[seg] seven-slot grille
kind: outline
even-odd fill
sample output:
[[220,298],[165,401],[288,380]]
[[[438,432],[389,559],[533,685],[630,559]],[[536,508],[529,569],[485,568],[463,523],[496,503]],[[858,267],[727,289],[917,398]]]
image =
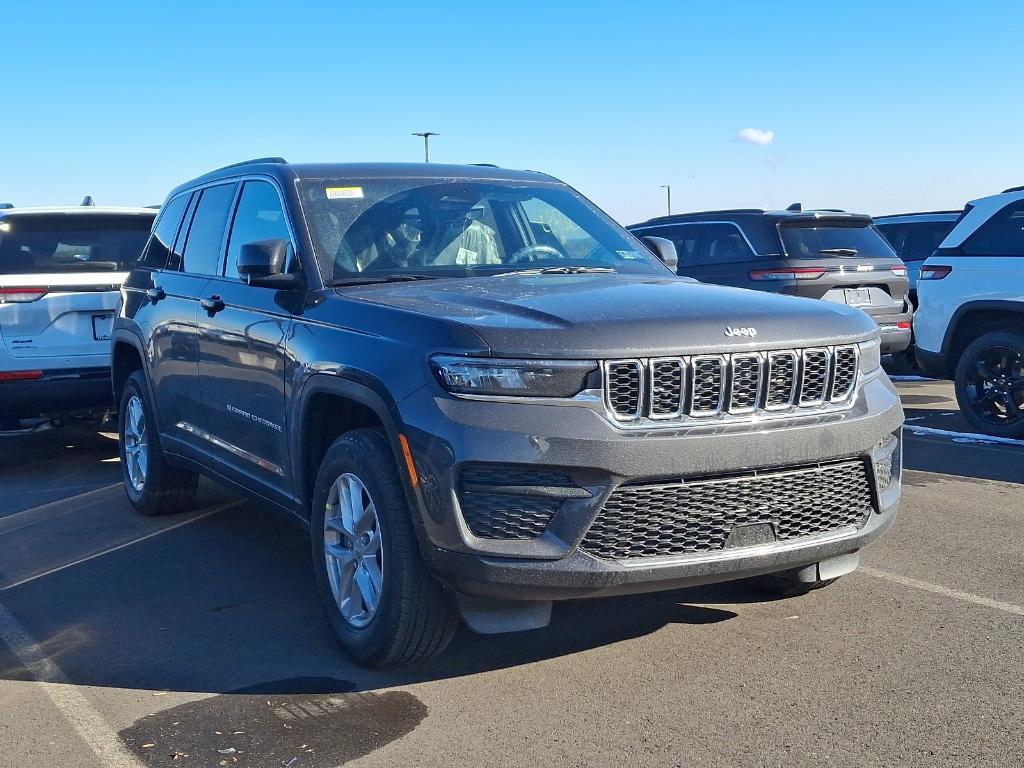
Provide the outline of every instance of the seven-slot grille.
[[581,548],[598,557],[612,559],[673,556],[720,551],[743,538],[730,536],[738,526],[770,526],[775,541],[786,541],[861,525],[874,507],[867,468],[864,460],[849,460],[835,463],[785,470],[766,471],[723,477],[686,479],[681,482],[649,482],[621,486],[613,491],[581,542]]
[[859,368],[857,345],[683,357],[605,361],[605,404],[616,421],[634,421],[645,417],[657,420],[679,419],[685,416],[699,418],[722,414],[749,414],[759,410],[778,411],[848,402],[854,391]]

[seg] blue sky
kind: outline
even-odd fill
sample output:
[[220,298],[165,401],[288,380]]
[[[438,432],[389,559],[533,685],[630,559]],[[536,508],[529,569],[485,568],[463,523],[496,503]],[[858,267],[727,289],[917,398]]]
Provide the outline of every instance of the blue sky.
[[[876,213],[954,207],[971,198],[1024,182],[1024,10],[1018,2],[965,3],[571,2],[262,2],[37,2],[4,3],[0,52],[0,200],[25,205],[77,202],[87,192],[106,205],[159,203],[171,186],[214,167],[255,156],[280,155],[294,161],[421,160],[422,144],[409,132],[433,129],[432,159],[441,162],[487,162],[546,171],[565,179],[626,224],[664,212],[664,184],[672,184],[675,211],[737,206],[782,207],[792,202]],[[775,132],[766,147],[736,139],[743,127]]]

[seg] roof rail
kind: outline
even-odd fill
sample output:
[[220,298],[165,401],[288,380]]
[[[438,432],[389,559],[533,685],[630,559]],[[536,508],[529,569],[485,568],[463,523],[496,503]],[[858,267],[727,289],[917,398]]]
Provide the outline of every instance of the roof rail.
[[498,168],[499,166],[493,163],[471,163],[468,165],[479,167],[487,167]]
[[210,173],[213,173],[247,165],[260,164],[287,164],[286,159],[279,157],[262,157],[234,163],[218,168]]
[[1024,191],[1024,186],[1016,186],[1003,190],[1003,194],[1008,193]]
[[95,203],[91,195],[85,195],[80,205],[84,207],[95,207]]

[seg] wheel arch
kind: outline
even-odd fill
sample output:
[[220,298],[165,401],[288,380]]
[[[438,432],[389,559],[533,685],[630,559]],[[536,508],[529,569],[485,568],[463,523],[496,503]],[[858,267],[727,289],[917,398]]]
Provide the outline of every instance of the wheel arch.
[[145,377],[149,382],[149,374],[142,341],[135,333],[122,329],[117,329],[113,335],[111,345],[111,377],[115,406],[119,403],[121,392],[130,374],[135,370],[142,370]]
[[312,491],[318,469],[327,450],[337,437],[348,431],[361,428],[379,428],[383,431],[396,463],[406,496],[412,506],[416,501],[413,479],[401,443],[401,423],[393,400],[380,382],[372,380],[360,381],[330,374],[315,374],[305,382],[298,397],[289,442],[291,455],[295,457],[293,471],[296,494],[301,501],[304,516],[309,517]]
[[1024,329],[1024,302],[1005,300],[980,300],[963,303],[953,314],[943,341],[942,355],[946,374],[950,379],[954,378],[956,367],[963,352],[970,343],[984,333],[1004,329]]

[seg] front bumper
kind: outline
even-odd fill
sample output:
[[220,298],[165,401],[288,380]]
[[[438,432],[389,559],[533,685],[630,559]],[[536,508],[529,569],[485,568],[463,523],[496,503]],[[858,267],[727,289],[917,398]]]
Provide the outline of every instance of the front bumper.
[[[765,421],[637,430],[620,430],[592,408],[457,399],[427,386],[400,402],[398,408],[415,460],[420,483],[416,491],[425,560],[438,578],[463,595],[510,600],[547,600],[667,589],[779,571],[854,552],[881,534],[893,520],[900,493],[898,481],[876,497],[875,509],[860,527],[780,542],[668,558],[598,559],[578,546],[613,491],[623,483],[659,479],[708,477],[721,474],[782,468],[868,456],[872,449],[900,427],[904,418],[897,393],[884,374],[862,385],[851,408],[838,412]],[[565,472],[585,494],[564,502],[542,535],[524,540],[479,538],[470,531],[459,507],[458,476],[465,464],[514,466]]]

